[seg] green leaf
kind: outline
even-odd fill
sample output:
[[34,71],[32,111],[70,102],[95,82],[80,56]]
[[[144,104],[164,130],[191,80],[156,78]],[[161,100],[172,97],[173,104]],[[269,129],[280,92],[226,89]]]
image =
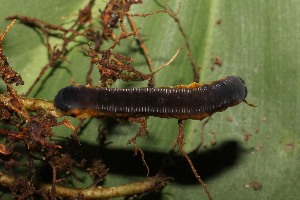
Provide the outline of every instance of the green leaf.
[[[299,170],[300,130],[299,121],[300,87],[299,71],[300,39],[300,18],[299,1],[293,0],[288,1],[272,0],[257,1],[233,0],[229,1],[207,0],[182,1],[178,17],[189,39],[192,52],[197,64],[201,66],[200,75],[200,82],[208,82],[232,74],[238,75],[245,80],[248,90],[248,101],[259,107],[253,108],[243,104],[214,115],[204,127],[204,144],[193,161],[214,199],[292,199],[298,195],[300,174]],[[193,79],[193,72],[182,35],[179,30],[178,25],[171,17],[164,13],[160,13],[144,18],[134,18],[144,38],[155,68],[169,60],[181,45],[183,50],[173,63],[156,74],[156,87],[191,83]],[[47,62],[47,53],[41,36],[35,31],[23,25],[16,23],[9,32],[4,41],[4,49],[11,65],[21,74],[25,81],[25,85],[18,88],[19,93],[25,92],[37,77],[41,69]],[[107,130],[107,141],[114,142],[107,146],[108,150],[102,155],[105,163],[111,169],[105,183],[108,186],[114,186],[147,177],[147,172],[140,155],[133,157],[133,145],[126,146],[127,140],[134,136],[138,128],[135,124],[117,124]],[[14,1],[1,1],[0,27],[3,32],[8,22],[3,19],[9,15],[20,14],[38,18],[53,24],[66,24],[76,17],[77,11],[86,4],[79,1],[39,1],[27,0],[26,2]],[[156,173],[171,149],[178,132],[177,119],[163,119],[150,117],[148,121],[149,136],[138,139],[138,144],[143,150],[152,175]],[[85,75],[88,70],[89,62],[88,57],[82,56],[81,50],[78,48],[70,53],[67,58],[72,64],[64,62],[59,70],[48,70],[34,92],[38,98],[53,99],[59,89],[73,81],[85,85]],[[206,195],[203,189],[195,180],[189,167],[184,159],[179,159],[166,174],[176,178],[151,199],[205,199]],[[203,122],[187,120],[185,126],[185,150],[190,153],[201,141],[201,126]],[[92,150],[97,148],[97,133],[99,124],[106,125],[94,118],[80,136],[82,146],[76,148],[86,148],[90,154],[96,153]],[[120,43],[119,51],[136,59],[135,66],[139,71],[149,72],[144,58],[135,51],[135,39],[131,38]],[[131,13],[148,13],[163,9],[161,1],[144,1],[143,5],[135,5]],[[115,87],[146,87],[147,81],[126,83],[118,81]],[[56,134],[68,136],[72,133],[68,129],[55,129]],[[177,10],[180,0],[169,1],[171,9]],[[212,62],[219,56],[222,60],[221,68]],[[99,1],[94,12],[104,7],[104,2]],[[254,182],[261,183],[261,189],[255,190]],[[94,81],[98,80],[98,71],[94,70]],[[251,135],[248,141],[244,140],[247,134]],[[216,145],[210,145],[215,140],[213,133],[215,133]]]

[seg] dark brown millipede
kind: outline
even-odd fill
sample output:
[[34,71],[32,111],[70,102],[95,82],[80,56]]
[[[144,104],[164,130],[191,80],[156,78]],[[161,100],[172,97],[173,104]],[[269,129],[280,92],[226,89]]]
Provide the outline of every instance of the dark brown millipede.
[[172,87],[156,88],[97,88],[85,86],[67,86],[59,91],[54,100],[54,106],[66,114],[80,118],[96,116],[127,117],[133,117],[152,116],[166,118],[189,119],[194,119],[201,120],[214,113],[223,111],[244,101],[247,95],[247,89],[243,80],[237,76],[228,76],[219,80],[206,84],[193,83],[189,85],[180,85]]

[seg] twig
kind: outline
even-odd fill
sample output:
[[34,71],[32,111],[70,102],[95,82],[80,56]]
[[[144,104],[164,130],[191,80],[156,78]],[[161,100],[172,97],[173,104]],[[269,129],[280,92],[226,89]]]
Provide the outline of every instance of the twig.
[[[136,36],[138,42],[140,47],[142,50],[145,56],[148,63],[150,72],[152,73],[154,72],[153,65],[149,52],[142,38],[141,34],[137,31]],[[138,30],[134,23],[134,22],[131,16],[129,15],[127,15],[127,17],[129,21],[130,25],[133,31],[134,30]]]
[[156,69],[153,73],[153,75],[165,67],[171,64],[175,59],[178,55],[182,48],[183,47],[179,47],[178,49],[170,60],[166,63],[158,67],[158,69]]
[[[77,188],[71,188],[63,186],[57,185],[55,187],[55,196],[58,197],[70,198],[74,199],[79,197],[84,197],[84,199],[104,199],[120,197],[127,196],[132,196],[151,191],[158,190],[164,187],[170,178],[161,176],[157,176],[151,177],[144,180],[115,187],[105,187],[81,189]],[[16,178],[4,173],[0,173],[0,185],[8,187],[12,186],[16,182]],[[36,186],[39,190],[43,190],[51,192],[53,184],[48,184],[43,183]]]
[[197,65],[194,58],[193,57],[192,52],[190,46],[188,37],[184,30],[184,29],[181,24],[180,20],[177,15],[178,11],[179,12],[181,4],[179,4],[177,11],[177,13],[174,13],[172,9],[166,4],[165,5],[166,7],[169,11],[169,15],[174,19],[177,24],[180,31],[184,39],[186,47],[188,51],[188,53],[187,53],[190,59],[193,70],[194,78],[193,76],[193,81],[195,82],[199,82],[199,80],[200,72],[199,74],[200,69]]
[[40,99],[28,98],[21,98],[21,101],[24,106],[26,110],[33,111],[43,110],[51,114],[56,117],[60,117],[63,116],[63,113],[59,110],[55,108],[52,101],[48,101]]
[[207,195],[209,200],[213,200],[212,199],[211,195],[206,185],[202,179],[201,178],[194,166],[191,160],[187,154],[184,150],[183,148],[184,134],[184,122],[182,120],[178,120],[179,130],[177,141],[179,149],[179,150],[186,159],[188,162],[191,168],[194,175],[199,183],[201,184],[205,191]]

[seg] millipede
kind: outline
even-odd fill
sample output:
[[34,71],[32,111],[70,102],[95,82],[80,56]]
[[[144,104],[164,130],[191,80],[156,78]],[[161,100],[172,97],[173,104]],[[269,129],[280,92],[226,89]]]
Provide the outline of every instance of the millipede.
[[55,107],[64,112],[64,114],[79,118],[83,118],[97,116],[124,117],[131,117],[131,118],[147,116],[152,116],[164,118],[191,119],[201,120],[217,112],[221,112],[244,101],[248,104],[245,99],[247,95],[247,89],[242,78],[235,76],[228,76],[219,80],[206,84],[193,83],[188,85],[180,85],[172,87],[152,88],[98,88],[86,86],[77,86],[73,85],[65,87],[59,91],[54,100]]

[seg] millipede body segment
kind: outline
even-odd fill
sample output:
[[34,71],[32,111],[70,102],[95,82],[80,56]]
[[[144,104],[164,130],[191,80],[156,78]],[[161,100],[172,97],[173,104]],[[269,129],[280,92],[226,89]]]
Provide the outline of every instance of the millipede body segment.
[[96,88],[84,86],[68,86],[60,90],[54,100],[54,106],[66,114],[80,118],[95,116],[128,117],[155,116],[165,118],[190,119],[196,119],[201,120],[208,116],[212,115],[213,113],[223,111],[229,107],[234,106],[244,101],[247,95],[247,89],[243,80],[237,76],[228,76],[220,80],[207,84],[199,84],[181,85],[173,87],[157,88]]

